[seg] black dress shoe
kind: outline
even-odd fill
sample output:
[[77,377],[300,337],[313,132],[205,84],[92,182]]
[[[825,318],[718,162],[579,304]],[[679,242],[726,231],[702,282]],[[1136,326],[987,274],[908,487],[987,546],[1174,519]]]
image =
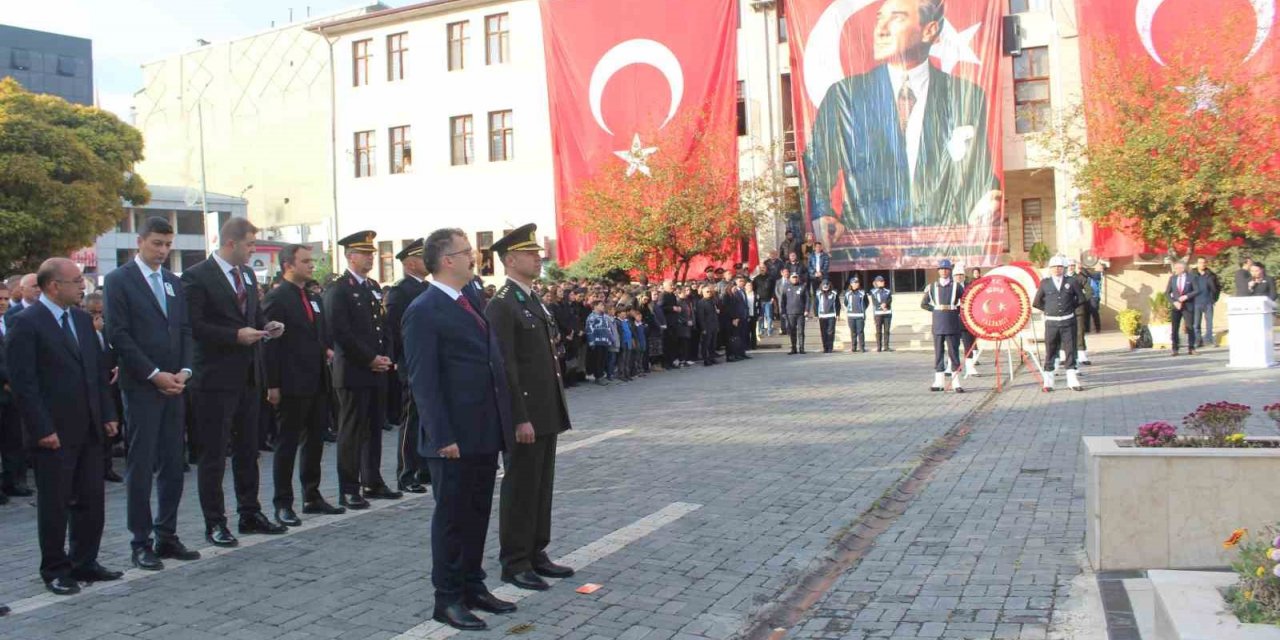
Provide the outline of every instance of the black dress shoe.
[[394,431],[397,427],[397,426],[390,423],[388,423],[383,426],[383,430],[389,432]]
[[303,514],[310,514],[335,515],[345,513],[347,510],[341,507],[336,507],[328,503],[324,499],[320,499],[313,501],[304,503],[303,508]]
[[434,612],[433,619],[439,622],[460,630],[484,630],[488,628],[487,624],[481,619],[472,614],[462,603],[455,603],[442,608],[437,607]]
[[326,429],[322,433],[322,441],[330,443],[337,443],[337,437],[336,433],[331,430]]
[[470,609],[476,609],[490,613],[497,614],[505,614],[514,612],[518,609],[515,603],[501,600],[488,591],[480,594],[471,594],[466,596],[464,600],[466,607]]
[[64,596],[73,595],[79,593],[81,589],[79,585],[75,580],[68,576],[64,576],[45,581],[46,588],[55,595]]
[[427,492],[427,488],[423,485],[418,483],[404,484],[399,482],[398,489],[402,492],[415,493],[419,494]]
[[218,524],[207,528],[205,537],[207,541],[216,546],[223,547],[234,547],[238,546],[238,541],[231,533],[225,524]]
[[174,539],[160,540],[155,543],[155,555],[161,558],[173,559],[183,561],[191,561],[198,560],[201,556],[199,551],[187,548],[178,538],[172,538]]
[[574,569],[567,566],[559,565],[547,560],[544,562],[535,562],[533,566],[534,572],[538,575],[544,577],[562,579],[572,577],[575,573]]
[[9,607],[5,605],[0,605],[0,617],[4,617],[8,615],[11,611]]
[[131,563],[137,568],[149,571],[156,571],[164,569],[164,564],[151,548],[151,547],[149,545],[133,548],[131,556]]
[[4,488],[3,490],[6,495],[13,497],[29,497],[35,494],[29,487],[22,485],[13,485]]
[[528,590],[543,591],[550,589],[550,585],[537,574],[533,571],[525,571],[513,573],[509,573],[504,571],[501,577],[502,581],[509,583],[519,588]]
[[110,570],[95,561],[92,564],[73,570],[70,577],[75,580],[85,582],[101,582],[114,581],[119,579],[123,576],[123,572]]
[[394,491],[384,485],[379,487],[368,487],[363,490],[363,496],[367,499],[398,499],[403,497],[403,493],[398,491]]
[[104,480],[108,482],[117,483],[123,483],[123,477],[118,474],[118,473],[111,469],[106,469],[104,476]]
[[369,509],[370,503],[358,493],[352,494],[344,494],[340,494],[339,503],[340,505],[349,509],[358,510]]
[[285,507],[281,508],[277,508],[275,514],[276,519],[279,524],[289,527],[294,527],[301,526],[302,522],[291,507]]
[[267,519],[265,515],[259,512],[248,515],[244,515],[240,517],[238,528],[240,534],[264,534],[273,535],[282,534],[287,531],[287,527],[274,523]]

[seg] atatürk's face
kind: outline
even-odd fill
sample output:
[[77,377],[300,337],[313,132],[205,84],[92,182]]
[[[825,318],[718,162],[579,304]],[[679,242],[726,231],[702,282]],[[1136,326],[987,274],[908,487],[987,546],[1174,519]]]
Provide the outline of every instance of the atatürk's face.
[[886,0],[878,10],[873,42],[873,57],[878,62],[900,63],[912,67],[924,61],[928,54],[929,45],[937,38],[939,26],[936,21],[926,25],[921,25],[919,9],[920,0]]

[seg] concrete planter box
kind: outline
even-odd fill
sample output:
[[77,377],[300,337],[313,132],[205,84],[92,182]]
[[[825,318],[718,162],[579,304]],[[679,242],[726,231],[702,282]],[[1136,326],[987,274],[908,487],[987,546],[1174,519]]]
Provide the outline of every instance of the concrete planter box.
[[1162,324],[1152,324],[1147,326],[1152,337],[1152,342],[1153,348],[1167,348],[1171,347],[1172,341],[1172,325],[1168,323]]
[[1174,571],[1149,571],[1148,575],[1154,592],[1156,637],[1162,640],[1214,640],[1228,638],[1236,640],[1280,640],[1280,626],[1241,623],[1227,608],[1223,595],[1225,589],[1238,583],[1234,573]]
[[[1280,484],[1273,480],[1280,476],[1280,449],[1146,448],[1132,446],[1132,437],[1085,437],[1087,475],[1086,498],[1086,550],[1094,570],[1218,568],[1229,566],[1234,552],[1221,546],[1234,528],[1245,527],[1254,533],[1280,520]],[[1249,438],[1254,441],[1276,441],[1280,438]]]

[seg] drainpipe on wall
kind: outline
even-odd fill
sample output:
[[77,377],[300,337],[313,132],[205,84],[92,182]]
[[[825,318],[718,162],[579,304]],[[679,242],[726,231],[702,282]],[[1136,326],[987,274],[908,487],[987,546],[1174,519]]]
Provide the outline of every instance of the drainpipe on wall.
[[329,51],[330,83],[331,165],[331,187],[332,213],[329,234],[331,266],[331,272],[335,274],[340,272],[339,254],[337,241],[339,212],[338,208],[337,163],[336,98],[336,75],[334,53],[334,45],[339,38],[331,38],[325,33],[323,25],[316,29],[326,41]]

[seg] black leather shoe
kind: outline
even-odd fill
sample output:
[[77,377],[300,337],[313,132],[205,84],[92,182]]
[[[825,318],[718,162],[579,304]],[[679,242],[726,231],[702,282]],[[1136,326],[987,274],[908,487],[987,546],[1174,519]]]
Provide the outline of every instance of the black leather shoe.
[[238,541],[231,533],[225,524],[218,524],[207,528],[205,537],[207,541],[216,546],[223,547],[234,547],[238,546]]
[[322,441],[329,443],[337,443],[337,436],[335,432],[331,430],[327,429],[322,432]]
[[537,574],[533,571],[525,571],[514,573],[509,573],[504,571],[501,576],[501,580],[522,589],[537,591],[544,591],[550,589],[550,585]]
[[106,469],[104,476],[104,480],[108,482],[117,483],[123,483],[123,477],[118,474],[118,473],[111,469]]
[[91,564],[72,571],[71,576],[75,581],[90,582],[99,582],[114,581],[119,579],[123,576],[123,572],[110,570],[95,562]]
[[65,576],[45,581],[46,588],[55,595],[64,596],[73,595],[79,593],[81,589],[78,583],[69,576]]
[[239,521],[238,530],[240,534],[264,534],[273,535],[282,534],[287,531],[287,527],[272,522],[265,517],[260,511],[249,515],[241,516]]
[[402,492],[415,493],[419,494],[427,492],[427,488],[424,485],[416,483],[406,484],[400,483],[397,488]]
[[0,617],[4,617],[8,615],[11,611],[9,607],[5,605],[0,605]]
[[35,494],[29,487],[22,485],[13,485],[4,488],[3,490],[8,496],[15,497],[29,497]]
[[476,609],[490,613],[497,614],[505,614],[514,612],[518,609],[515,603],[502,600],[498,598],[491,593],[486,592],[484,593],[467,595],[464,601],[467,608],[475,610]]
[[388,423],[383,426],[383,430],[389,432],[394,431],[397,427],[397,426],[390,423]]
[[137,547],[132,550],[131,559],[132,565],[138,568],[149,571],[156,571],[164,569],[164,564],[151,548],[148,544],[147,546]]
[[472,614],[462,603],[455,603],[442,608],[436,607],[433,617],[434,620],[460,630],[484,630],[488,628],[487,624],[481,619]]
[[288,527],[294,527],[301,526],[302,522],[291,507],[276,508],[275,515],[276,521],[281,525]]
[[177,537],[170,540],[160,540],[155,543],[155,555],[161,558],[172,559],[182,561],[191,561],[198,560],[201,556],[200,552],[187,548]]
[[398,499],[403,497],[403,493],[398,491],[394,491],[384,485],[379,487],[368,487],[363,490],[363,496],[367,499]]
[[345,513],[347,510],[341,507],[336,507],[328,503],[322,499],[304,503],[303,508],[303,514],[310,514],[335,515]]
[[566,566],[556,564],[549,560],[542,562],[535,562],[533,566],[534,572],[540,576],[550,578],[564,579],[573,576],[575,573],[574,569]]
[[349,509],[358,510],[368,509],[370,505],[368,501],[358,493],[352,494],[344,494],[340,494],[339,503],[340,505]]

